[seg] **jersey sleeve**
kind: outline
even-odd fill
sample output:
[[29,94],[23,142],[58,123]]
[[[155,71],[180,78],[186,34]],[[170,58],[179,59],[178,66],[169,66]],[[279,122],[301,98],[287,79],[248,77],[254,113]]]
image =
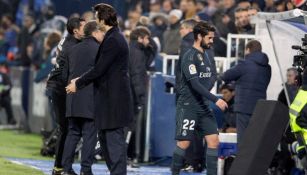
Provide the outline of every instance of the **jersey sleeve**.
[[182,61],[181,66],[182,72],[184,76],[185,76],[188,81],[190,81],[192,79],[198,78],[198,74],[194,60],[194,59],[193,55],[187,54],[185,54]]

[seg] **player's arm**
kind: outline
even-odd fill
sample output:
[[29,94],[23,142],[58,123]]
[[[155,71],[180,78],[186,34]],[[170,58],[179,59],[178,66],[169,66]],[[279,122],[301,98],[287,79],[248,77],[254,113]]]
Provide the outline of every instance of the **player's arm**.
[[215,103],[216,101],[217,103],[218,98],[209,92],[209,90],[204,87],[199,81],[199,79],[195,64],[193,63],[192,58],[188,58],[190,59],[184,59],[182,65],[182,71],[184,75],[190,84],[193,90],[200,94],[204,97]]
[[211,94],[209,90],[204,87],[199,81],[199,79],[195,64],[193,62],[191,59],[184,59],[183,63],[182,64],[182,71],[184,75],[190,84],[193,90],[200,94],[204,97],[215,103],[221,110],[224,110],[228,107],[226,102],[221,99],[218,99],[215,95]]

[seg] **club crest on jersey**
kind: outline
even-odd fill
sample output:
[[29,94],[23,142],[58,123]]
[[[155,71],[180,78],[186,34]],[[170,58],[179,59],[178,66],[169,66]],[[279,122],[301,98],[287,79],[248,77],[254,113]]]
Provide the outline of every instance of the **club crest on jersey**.
[[211,72],[210,67],[206,67],[206,72]]
[[184,130],[183,129],[182,136],[187,136],[187,132],[188,131]]
[[190,64],[192,65],[189,65],[189,71],[191,75],[194,74],[196,74],[197,73],[196,68],[194,64]]

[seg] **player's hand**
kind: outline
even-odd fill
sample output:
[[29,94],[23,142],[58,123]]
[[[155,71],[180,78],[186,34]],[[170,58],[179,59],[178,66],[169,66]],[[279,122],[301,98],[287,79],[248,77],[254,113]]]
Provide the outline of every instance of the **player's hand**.
[[218,99],[219,100],[215,103],[223,112],[227,107],[228,109],[228,107],[227,103],[223,100],[222,99]]
[[73,78],[68,86],[66,86],[66,90],[67,94],[74,93],[75,93],[77,89],[76,88],[76,82],[79,78],[80,77],[74,79]]

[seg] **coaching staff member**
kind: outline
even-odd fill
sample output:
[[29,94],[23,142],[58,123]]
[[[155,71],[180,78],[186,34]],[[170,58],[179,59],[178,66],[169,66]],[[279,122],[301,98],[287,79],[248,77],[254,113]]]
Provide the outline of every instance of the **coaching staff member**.
[[67,60],[67,54],[70,49],[75,45],[79,43],[84,34],[83,32],[83,28],[85,24],[85,20],[80,18],[70,18],[67,23],[67,28],[68,34],[65,38],[61,40],[58,46],[59,54],[56,60],[57,63],[49,75],[47,82],[46,92],[49,99],[51,103],[51,110],[55,113],[56,119],[55,119],[58,125],[59,135],[56,146],[55,161],[53,170],[52,175],[60,175],[63,170],[62,162],[62,158],[64,147],[68,126],[68,121],[65,116],[66,108],[66,104],[65,97],[66,99],[65,87],[67,84],[67,77],[68,79],[67,71],[68,67]]
[[[94,93],[93,84],[91,84],[74,94],[67,94],[66,103],[66,116],[69,124],[67,137],[65,143],[63,158],[64,175],[74,175],[72,165],[74,158],[76,147],[82,136],[83,140],[81,155],[81,175],[92,175],[91,167],[94,159],[94,152],[97,139],[97,134],[94,122]],[[74,46],[70,51],[68,55],[69,67],[69,80],[75,77],[78,77],[95,65],[95,59],[99,46],[103,39],[103,33],[102,29],[98,27],[96,21],[89,21],[84,27],[84,38],[81,43]]]
[[207,167],[207,175],[217,175],[217,149],[219,142],[218,137],[217,124],[212,112],[209,108],[209,100],[215,103],[220,109],[224,110],[227,106],[226,102],[210,93],[208,88],[209,80],[212,75],[211,71],[212,67],[209,62],[208,58],[204,57],[205,50],[212,47],[215,29],[206,22],[201,21],[197,23],[193,29],[194,41],[193,47],[182,57],[181,68],[182,75],[180,78],[178,93],[179,92],[176,109],[176,136],[177,144],[173,156],[173,160],[171,169],[173,175],[179,175],[180,170],[182,167],[186,149],[190,146],[190,142],[192,141],[195,134],[199,134],[203,137],[207,144],[207,151],[206,155]]
[[127,173],[127,154],[124,131],[124,127],[129,126],[133,116],[133,110],[132,97],[128,70],[129,54],[129,50],[128,45],[124,37],[119,31],[116,12],[112,6],[103,3],[95,5],[94,9],[96,13],[96,19],[99,24],[104,27],[106,32],[104,40],[100,46],[96,59],[96,63],[94,67],[87,72],[78,79],[72,80],[70,85],[65,89],[69,93],[76,92],[76,90],[80,90],[94,81],[95,105],[95,119],[96,125],[99,131],[100,140],[108,168],[110,171],[111,175],[123,175]]
[[260,42],[256,40],[251,40],[246,44],[245,49],[245,60],[241,61],[235,66],[224,73],[220,78],[226,82],[236,81],[235,94],[234,111],[236,114],[237,140],[238,144],[239,144],[249,123],[251,117],[255,107],[258,100],[262,99],[266,99],[266,94],[267,88],[270,82],[271,76],[271,67],[269,64],[269,59],[267,55],[262,52],[262,47]]

